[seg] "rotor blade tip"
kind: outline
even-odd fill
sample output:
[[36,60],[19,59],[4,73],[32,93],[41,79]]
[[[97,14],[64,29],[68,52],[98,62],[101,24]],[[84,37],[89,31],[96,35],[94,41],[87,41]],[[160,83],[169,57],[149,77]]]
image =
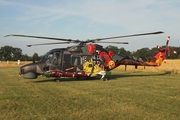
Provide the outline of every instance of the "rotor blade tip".
[[159,31],[154,34],[161,34],[165,32]]
[[3,37],[8,37],[12,35],[6,35]]

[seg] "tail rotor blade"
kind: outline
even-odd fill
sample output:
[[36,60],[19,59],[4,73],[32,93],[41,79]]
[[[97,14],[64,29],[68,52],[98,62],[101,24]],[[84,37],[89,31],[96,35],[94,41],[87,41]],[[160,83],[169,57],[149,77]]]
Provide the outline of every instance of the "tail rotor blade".
[[166,42],[166,45],[165,54],[169,54],[167,55],[170,56],[170,50],[168,46],[170,40],[170,36],[168,36],[168,38]]
[[179,53],[177,51],[173,50],[172,49],[172,53],[178,55]]
[[170,41],[170,36],[168,36],[168,38],[166,42],[166,47],[168,47],[169,39]]

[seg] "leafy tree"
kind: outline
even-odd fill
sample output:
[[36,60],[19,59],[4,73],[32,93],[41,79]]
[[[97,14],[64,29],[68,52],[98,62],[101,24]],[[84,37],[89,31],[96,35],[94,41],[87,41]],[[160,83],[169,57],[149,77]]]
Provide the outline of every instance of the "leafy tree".
[[0,50],[0,59],[3,60],[17,60],[21,58],[22,53],[22,49],[18,48],[14,48],[11,46],[3,46],[5,47],[1,47]]
[[4,60],[11,60],[13,56],[13,47],[11,46],[3,46],[5,47],[1,47],[0,54],[1,52],[1,59]]
[[0,60],[3,60],[4,59],[2,49],[0,47]]
[[134,51],[133,56],[137,57],[138,58],[143,57],[144,58],[148,58],[152,56],[151,50],[148,48],[140,48],[142,49],[138,49],[135,53]]
[[32,57],[33,59],[33,61],[39,61],[39,58],[38,53],[34,53]]
[[125,56],[130,56],[131,54],[131,52],[129,51],[127,51],[123,48],[117,48],[119,47],[108,45],[110,46],[105,47],[105,49],[109,51],[113,51],[115,54],[119,54]]
[[18,48],[13,48],[13,53],[12,51],[13,55],[13,60],[15,60],[15,61],[20,59],[22,55],[22,49]]
[[110,46],[105,47],[106,50],[114,52],[116,54],[120,53],[119,52],[119,51],[118,47],[109,45]]
[[124,48],[120,48],[119,50],[119,54],[125,56],[130,56],[131,54],[131,52],[130,51],[126,51]]
[[31,59],[31,57],[26,54],[24,55],[22,55],[21,58],[22,61],[30,61]]

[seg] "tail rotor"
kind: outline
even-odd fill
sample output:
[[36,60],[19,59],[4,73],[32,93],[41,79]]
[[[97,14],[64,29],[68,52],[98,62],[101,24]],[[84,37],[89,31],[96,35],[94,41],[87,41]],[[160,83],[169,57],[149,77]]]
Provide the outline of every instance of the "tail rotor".
[[160,52],[165,54],[164,58],[165,56],[164,61],[165,63],[166,60],[166,56],[170,56],[170,52],[171,53],[178,55],[179,53],[177,51],[173,50],[170,49],[168,45],[170,40],[170,36],[168,36],[168,39],[167,39],[165,48],[158,46],[157,47],[159,51]]

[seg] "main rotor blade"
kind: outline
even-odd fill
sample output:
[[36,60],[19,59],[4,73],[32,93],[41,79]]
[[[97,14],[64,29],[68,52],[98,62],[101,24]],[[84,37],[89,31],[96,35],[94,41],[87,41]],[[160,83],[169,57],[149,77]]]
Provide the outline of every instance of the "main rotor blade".
[[9,34],[11,35],[7,35],[4,37],[12,36],[23,37],[36,38],[44,39],[57,40],[64,41],[73,42],[71,41],[76,42],[82,42],[78,40],[67,39],[57,38],[47,37],[33,36],[25,35],[13,34]]
[[35,46],[44,45],[59,44],[69,44],[71,42],[57,42],[55,43],[47,43],[39,44],[35,44],[27,45],[27,47]]
[[4,37],[12,36],[25,37],[34,38],[47,39],[52,40],[56,40],[65,41],[73,43],[87,43],[92,42],[92,43],[102,40],[112,39],[123,38],[128,37],[141,36],[155,34],[160,34],[165,32],[160,31],[158,32],[153,32],[149,33],[137,34],[129,35],[121,36],[111,37],[101,38],[93,39],[89,39],[85,41],[81,41],[77,39],[78,40],[66,39],[59,38],[45,37],[35,36],[23,35],[13,34],[7,35]]
[[149,35],[156,34],[161,34],[165,32],[159,31],[157,32],[146,33],[140,34],[136,34],[130,35],[120,36],[112,37],[100,38],[88,40],[89,41],[98,41],[103,40],[112,39],[123,38],[128,37],[141,36]]
[[97,42],[100,43],[107,43],[120,44],[130,44],[127,42]]

